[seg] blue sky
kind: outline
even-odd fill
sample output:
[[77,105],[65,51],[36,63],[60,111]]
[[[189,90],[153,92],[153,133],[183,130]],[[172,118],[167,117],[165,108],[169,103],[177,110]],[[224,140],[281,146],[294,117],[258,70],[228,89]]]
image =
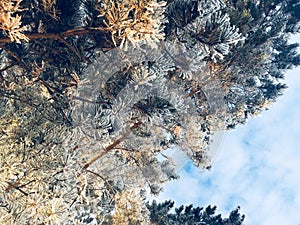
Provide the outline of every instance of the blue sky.
[[189,163],[180,173],[181,179],[166,185],[162,194],[158,197],[159,201],[170,199],[176,200],[177,205],[192,203],[196,206],[217,205],[218,212],[225,216],[237,206],[241,206],[241,212],[246,214],[245,225],[273,225],[277,224],[294,225],[300,224],[300,118],[300,69],[298,68],[286,73],[286,82],[289,87],[270,109],[263,112],[260,116],[250,119],[246,126],[240,126],[234,130],[226,132],[218,156],[214,161],[212,171],[201,171]]

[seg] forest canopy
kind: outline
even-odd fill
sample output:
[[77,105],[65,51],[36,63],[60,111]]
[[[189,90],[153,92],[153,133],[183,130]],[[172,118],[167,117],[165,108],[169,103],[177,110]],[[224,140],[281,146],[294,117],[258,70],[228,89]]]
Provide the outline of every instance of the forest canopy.
[[[213,134],[218,131],[233,129],[238,125],[246,123],[248,118],[259,114],[275,101],[285,88],[284,75],[287,70],[300,65],[300,57],[297,51],[298,44],[289,42],[290,35],[299,33],[300,0],[240,0],[124,0],[0,0],[0,210],[0,224],[144,224],[159,223],[153,213],[161,207],[166,212],[173,207],[170,202],[149,205],[145,199],[148,192],[157,196],[161,191],[163,184],[178,177],[172,157],[165,154],[165,150],[175,148],[184,152],[200,169],[209,169],[211,165],[209,154]],[[200,219],[200,209],[187,206],[185,213],[165,214],[163,219],[167,221],[178,220],[176,224],[192,215],[195,220]],[[209,207],[204,211],[216,220],[207,220],[205,224],[213,224],[222,221],[226,224],[242,224],[243,218],[236,209],[230,214],[236,218],[230,221],[214,215],[215,207]]]

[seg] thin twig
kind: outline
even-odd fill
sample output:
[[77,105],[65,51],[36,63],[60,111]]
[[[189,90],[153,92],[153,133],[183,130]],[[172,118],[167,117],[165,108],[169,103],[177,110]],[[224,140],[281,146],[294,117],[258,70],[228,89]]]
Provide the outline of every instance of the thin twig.
[[88,172],[100,178],[105,182],[106,186],[110,189],[113,194],[117,193],[116,192],[107,180],[102,176],[101,175],[90,170],[85,170]]
[[58,40],[62,42],[63,43],[76,54],[78,58],[82,59],[84,61],[88,61],[86,62],[91,63],[91,61],[85,57],[80,54],[76,48],[75,48],[65,40],[65,39],[58,35]]
[[26,196],[30,195],[29,194],[22,190],[21,187],[24,187],[29,184],[35,181],[31,181],[25,184],[18,186],[18,184],[19,184],[21,180],[19,180],[13,183],[8,182],[9,186],[5,189],[5,192],[9,192],[11,189],[15,189],[19,191]]
[[13,52],[7,48],[3,43],[1,46],[0,44],[0,48],[2,48],[4,50],[19,63],[22,68],[28,71],[29,71],[29,69],[27,65],[21,60],[19,56],[18,56]]
[[74,96],[71,98],[82,101],[83,102],[85,102],[93,104],[106,104],[109,102],[99,101],[92,101],[78,96]]

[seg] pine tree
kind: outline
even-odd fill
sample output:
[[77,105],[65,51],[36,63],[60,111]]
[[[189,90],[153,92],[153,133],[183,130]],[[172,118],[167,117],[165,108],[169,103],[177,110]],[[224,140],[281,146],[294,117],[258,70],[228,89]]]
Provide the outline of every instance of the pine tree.
[[[297,51],[298,44],[289,44],[289,35],[299,33],[299,2],[295,0],[281,1],[258,1],[184,0],[159,1],[155,0],[74,0],[1,0],[0,5],[0,196],[0,223],[30,224],[63,223],[67,224],[99,222],[121,224],[148,224],[151,210],[146,208],[145,190],[158,195],[164,183],[177,178],[171,158],[164,154],[164,150],[174,147],[181,149],[199,168],[210,168],[208,153],[212,135],[215,131],[233,128],[237,125],[245,123],[248,117],[259,113],[273,103],[286,87],[282,82],[284,72],[300,64],[300,57]],[[200,210],[190,206],[171,215],[176,221],[185,220]],[[214,218],[215,208],[211,207],[204,211],[209,219]],[[232,218],[240,218],[237,210],[232,212]]]
[[175,213],[171,213],[170,210],[172,210],[174,206],[174,202],[170,201],[166,201],[158,204],[154,200],[150,205],[148,202],[147,206],[150,212],[150,220],[153,224],[162,225],[180,225],[200,224],[207,225],[240,225],[243,223],[245,216],[240,214],[239,207],[231,212],[228,218],[223,218],[220,214],[216,215],[216,206],[209,206],[205,208],[199,207],[193,207],[193,205],[185,206],[181,206],[175,209]]

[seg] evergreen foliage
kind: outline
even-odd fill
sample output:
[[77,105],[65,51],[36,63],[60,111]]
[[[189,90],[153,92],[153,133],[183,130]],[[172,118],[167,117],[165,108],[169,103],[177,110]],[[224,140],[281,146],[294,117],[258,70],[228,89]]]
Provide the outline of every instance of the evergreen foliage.
[[178,178],[170,157],[164,154],[164,150],[173,147],[181,149],[199,168],[210,168],[208,153],[212,134],[216,131],[233,128],[237,125],[246,123],[248,117],[256,115],[273,103],[286,87],[282,80],[286,70],[300,65],[300,57],[297,51],[298,44],[288,42],[290,35],[299,33],[299,0],[246,0],[241,1],[229,0],[124,0],[0,0],[0,224],[148,224],[158,216],[163,216],[162,225],[174,221],[174,225],[207,217],[206,224],[242,224],[243,218],[236,209],[226,220],[214,215],[215,207],[204,209],[189,207],[177,209],[175,214],[166,214],[173,205],[169,202],[146,207],[145,198],[147,190],[158,195],[164,182]]
[[150,212],[150,220],[153,224],[162,225],[193,225],[197,224],[210,225],[240,225],[243,223],[245,216],[240,214],[239,207],[231,212],[228,218],[223,218],[220,214],[216,216],[216,206],[209,206],[205,208],[199,207],[193,207],[193,205],[185,206],[180,206],[179,208],[175,208],[175,212],[171,214],[170,210],[172,210],[174,206],[174,202],[170,201],[166,201],[162,203],[157,204],[154,200],[151,205],[148,202],[147,206]]

